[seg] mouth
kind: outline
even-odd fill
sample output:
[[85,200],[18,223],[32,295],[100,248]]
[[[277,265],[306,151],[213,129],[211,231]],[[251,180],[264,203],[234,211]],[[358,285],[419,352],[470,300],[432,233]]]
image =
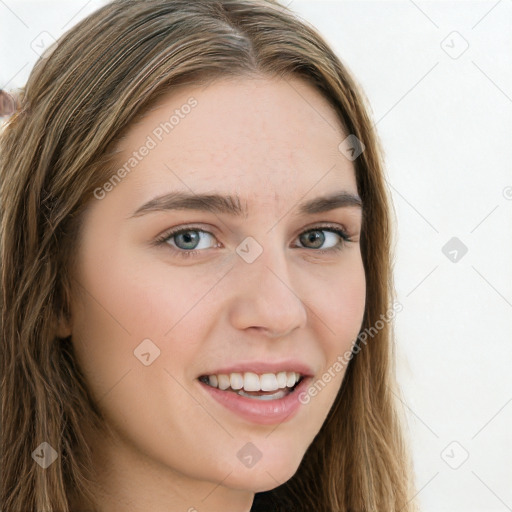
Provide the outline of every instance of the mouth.
[[250,424],[271,425],[292,421],[304,406],[300,398],[310,385],[313,377],[309,375],[296,372],[282,371],[275,373],[256,373],[248,371],[247,372],[223,373],[204,375],[196,379],[208,399],[211,399],[222,407]]
[[203,375],[198,380],[208,386],[223,391],[254,400],[267,401],[280,400],[295,392],[296,388],[302,383],[306,376],[297,372],[282,371],[275,373],[267,373],[259,374],[251,372],[223,374]]

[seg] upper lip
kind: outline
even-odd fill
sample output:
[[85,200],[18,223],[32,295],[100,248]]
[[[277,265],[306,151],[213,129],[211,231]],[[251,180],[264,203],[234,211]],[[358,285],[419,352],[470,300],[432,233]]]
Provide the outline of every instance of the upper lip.
[[259,374],[284,372],[295,372],[306,377],[310,377],[314,375],[314,372],[310,366],[300,361],[294,360],[282,360],[281,362],[271,361],[273,362],[257,361],[246,361],[237,363],[233,363],[217,369],[206,371],[200,375],[202,376],[237,373],[253,372]]

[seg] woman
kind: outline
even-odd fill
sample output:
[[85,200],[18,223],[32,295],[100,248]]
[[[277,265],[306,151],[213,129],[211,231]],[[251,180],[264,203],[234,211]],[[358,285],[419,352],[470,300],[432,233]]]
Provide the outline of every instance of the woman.
[[377,140],[359,89],[338,58],[314,30],[278,4],[262,0],[183,1],[179,0],[117,0],[103,7],[66,33],[35,67],[25,87],[18,111],[10,118],[0,144],[1,197],[3,468],[2,510],[73,511],[305,511],[414,511],[411,471],[396,405],[392,332],[387,316],[392,309],[390,210]]

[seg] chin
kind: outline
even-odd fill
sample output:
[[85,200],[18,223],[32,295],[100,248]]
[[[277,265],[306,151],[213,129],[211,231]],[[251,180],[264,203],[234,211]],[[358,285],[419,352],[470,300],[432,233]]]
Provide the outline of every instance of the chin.
[[242,489],[257,493],[271,490],[281,485],[290,479],[296,473],[302,459],[302,455],[279,452],[270,457],[266,457],[265,462],[262,457],[253,467],[245,468],[240,463],[240,467],[235,467],[228,479],[224,482],[226,486],[236,489]]

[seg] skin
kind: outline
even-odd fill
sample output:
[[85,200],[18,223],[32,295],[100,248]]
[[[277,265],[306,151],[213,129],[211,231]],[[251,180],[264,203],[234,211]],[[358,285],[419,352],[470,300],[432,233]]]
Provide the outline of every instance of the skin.
[[[272,489],[292,477],[331,408],[345,372],[340,371],[310,403],[302,406],[297,415],[279,425],[254,425],[224,408],[206,394],[196,378],[206,371],[246,360],[276,360],[295,357],[311,366],[318,380],[346,350],[350,350],[362,324],[365,302],[365,278],[360,249],[361,208],[345,207],[318,214],[297,215],[298,203],[340,190],[358,194],[353,164],[337,148],[345,137],[334,110],[314,88],[298,79],[250,78],[220,80],[206,86],[179,88],[163,99],[128,131],[120,146],[119,165],[141,146],[156,127],[194,96],[198,103],[128,175],[100,200],[93,199],[84,218],[74,276],[80,286],[72,299],[72,319],[60,335],[71,334],[77,357],[92,393],[106,419],[110,436],[89,433],[94,452],[98,506],[100,512],[194,512],[249,512],[255,493]],[[238,193],[249,212],[248,217],[187,210],[159,211],[131,217],[137,208],[154,197],[173,191]],[[156,247],[151,243],[168,229],[191,224],[209,233],[200,232],[199,255],[183,258],[178,253],[193,245],[176,236]],[[341,251],[319,254],[318,244],[299,235],[325,222],[346,229],[351,241],[346,243],[337,234],[327,230],[321,249],[343,244]],[[147,367],[134,356],[134,350],[147,337],[160,349],[160,355]],[[237,246],[250,235],[264,250],[250,265],[236,253]],[[247,469],[236,454],[249,441],[263,454],[257,465]]]

